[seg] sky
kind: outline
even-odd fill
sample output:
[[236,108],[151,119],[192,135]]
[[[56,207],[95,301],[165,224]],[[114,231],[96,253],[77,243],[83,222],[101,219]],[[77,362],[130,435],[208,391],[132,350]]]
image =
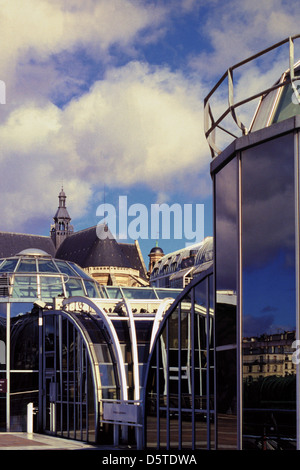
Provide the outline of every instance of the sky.
[[[184,209],[188,204],[192,209],[192,224],[202,224],[204,236],[212,235],[212,188],[209,170],[211,159],[210,151],[204,135],[203,118],[203,100],[228,67],[291,35],[299,34],[300,14],[298,1],[268,0],[71,0],[0,0],[0,35],[1,39],[0,78],[6,85],[5,103],[0,104],[0,159],[1,163],[0,206],[1,231],[48,235],[58,203],[58,193],[63,185],[67,198],[67,205],[75,231],[99,224],[103,219],[100,208],[113,207],[120,218],[120,199],[127,202],[128,224],[132,221],[138,234],[138,209],[142,205],[149,214],[149,234],[138,240],[147,265],[149,251],[157,242],[166,253],[183,247],[194,240],[184,232],[180,239],[172,233],[165,239],[159,230],[151,232],[151,208],[156,204],[179,205],[182,209],[182,221],[186,215]],[[271,55],[272,61],[258,61],[236,76],[236,92],[239,97],[273,83],[288,66],[287,50]],[[226,104],[226,93],[220,93],[216,105],[218,111]],[[196,219],[197,204],[204,208],[204,217]],[[246,111],[242,118],[250,118]]]

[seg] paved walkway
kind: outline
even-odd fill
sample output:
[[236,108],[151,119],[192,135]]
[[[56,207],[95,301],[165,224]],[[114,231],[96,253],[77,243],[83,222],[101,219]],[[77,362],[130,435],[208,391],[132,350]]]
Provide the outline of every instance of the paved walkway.
[[20,433],[4,432],[0,434],[0,451],[5,450],[83,450],[100,449],[100,447],[94,446],[83,442],[55,437],[39,434],[31,434],[19,432]]

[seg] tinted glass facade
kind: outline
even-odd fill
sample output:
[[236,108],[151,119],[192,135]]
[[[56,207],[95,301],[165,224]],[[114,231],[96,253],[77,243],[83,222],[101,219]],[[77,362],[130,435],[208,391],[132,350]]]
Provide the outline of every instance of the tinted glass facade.
[[296,319],[295,232],[294,135],[292,133],[263,143],[242,152],[242,286],[242,349],[243,367],[242,371],[243,393],[243,448],[261,446],[268,447],[287,447],[296,442],[296,381],[295,368],[292,362],[292,340],[295,339]]
[[237,229],[237,191],[238,185],[237,181],[238,173],[237,159],[232,159],[215,177],[215,203],[216,225],[215,247],[216,253],[216,276],[215,281],[216,285],[215,300],[215,336],[216,358],[216,381],[218,392],[216,402],[218,433],[218,448],[225,449],[237,447],[237,390],[236,386],[237,378],[237,261],[238,234]]
[[220,166],[214,162],[212,168],[215,196],[215,272],[216,378],[217,448],[264,449],[288,449],[297,447],[297,429],[296,364],[292,361],[293,342],[298,336],[298,306],[297,294],[299,258],[299,236],[296,231],[299,220],[298,199],[298,140],[293,131],[274,135],[274,129],[266,130],[241,141],[239,149],[220,158]]

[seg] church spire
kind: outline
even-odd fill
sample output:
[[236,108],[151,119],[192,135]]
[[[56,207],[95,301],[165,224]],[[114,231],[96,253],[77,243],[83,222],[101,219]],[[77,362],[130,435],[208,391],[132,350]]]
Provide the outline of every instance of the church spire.
[[63,240],[73,233],[73,227],[74,226],[70,225],[71,217],[70,217],[66,207],[66,195],[62,187],[60,192],[58,196],[59,202],[58,208],[53,218],[54,222],[51,226],[51,230],[50,234],[54,244],[57,250]]
[[59,207],[65,208],[66,206],[66,196],[62,186],[61,190],[58,197],[59,199]]

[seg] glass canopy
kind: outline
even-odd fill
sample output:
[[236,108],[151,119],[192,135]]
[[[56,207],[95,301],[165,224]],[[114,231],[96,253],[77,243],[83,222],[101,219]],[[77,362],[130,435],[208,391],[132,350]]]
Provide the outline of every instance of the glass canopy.
[[67,297],[78,295],[93,297],[103,297],[100,293],[100,288],[96,282],[74,263],[55,259],[45,252],[33,249],[35,250],[25,250],[15,256],[0,260],[0,297],[25,300],[40,299],[47,301],[51,301],[57,296]]
[[15,299],[41,299],[45,301],[51,301],[56,297],[60,296],[66,298],[76,296],[85,296],[90,298],[127,299],[163,299],[167,297],[175,298],[182,291],[179,289],[168,289],[148,287],[143,288],[123,287],[101,286],[96,282],[76,264],[72,262],[55,259],[45,252],[38,250],[25,250],[15,256],[0,260],[0,297],[9,297]]

